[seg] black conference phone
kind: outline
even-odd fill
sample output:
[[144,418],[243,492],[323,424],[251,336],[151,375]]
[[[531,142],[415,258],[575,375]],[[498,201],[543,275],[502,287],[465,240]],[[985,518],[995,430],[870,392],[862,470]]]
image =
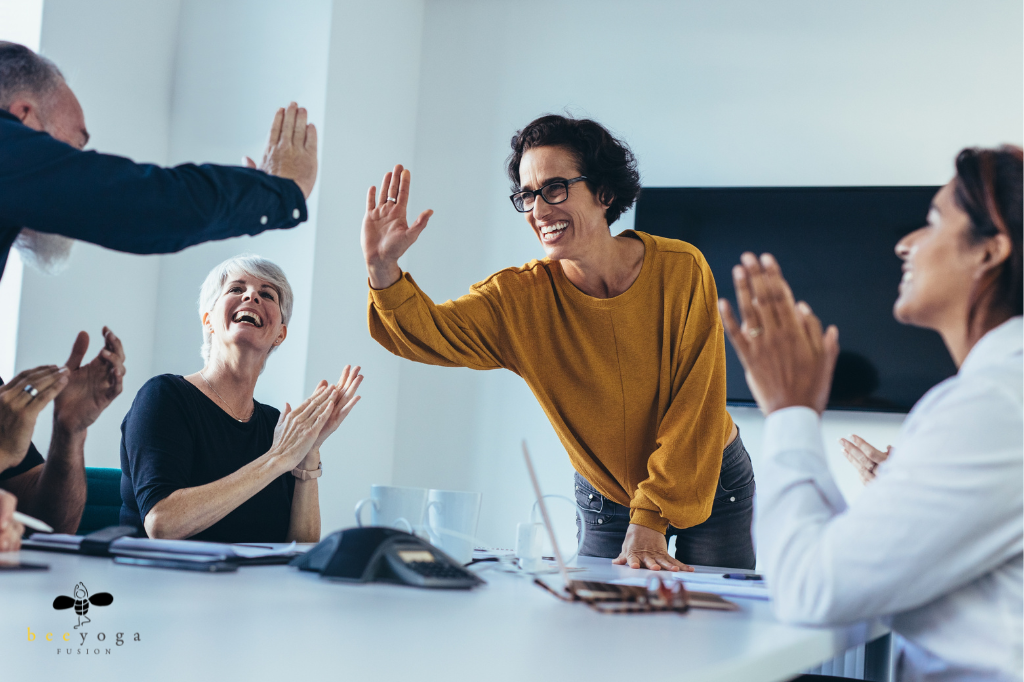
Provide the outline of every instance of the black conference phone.
[[439,549],[416,536],[399,530],[385,527],[361,527],[338,531],[331,534],[303,555],[292,560],[289,564],[302,570],[317,571],[324,577],[349,582],[390,582],[430,588],[469,589],[485,582]]

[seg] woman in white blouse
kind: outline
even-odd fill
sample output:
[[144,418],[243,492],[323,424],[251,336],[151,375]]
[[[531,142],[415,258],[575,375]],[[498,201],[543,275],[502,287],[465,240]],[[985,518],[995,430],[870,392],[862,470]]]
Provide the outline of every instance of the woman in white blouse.
[[895,251],[905,264],[893,313],[900,322],[933,329],[941,334],[959,372],[930,390],[908,415],[891,455],[859,444],[861,474],[873,481],[849,507],[837,489],[826,464],[819,417],[825,406],[838,347],[838,331],[832,326],[825,333],[805,302],[796,303],[773,257],[744,254],[734,272],[741,325],[726,301],[719,302],[726,331],[744,365],[748,382],[767,420],[759,479],[758,548],[777,614],[782,620],[808,624],[836,624],[890,615],[898,644],[897,674],[901,680],[1021,680],[1022,670],[1024,595],[1024,364],[1022,360],[1022,150],[1016,147],[964,150],[956,159],[957,175],[935,195],[925,226],[901,239]]

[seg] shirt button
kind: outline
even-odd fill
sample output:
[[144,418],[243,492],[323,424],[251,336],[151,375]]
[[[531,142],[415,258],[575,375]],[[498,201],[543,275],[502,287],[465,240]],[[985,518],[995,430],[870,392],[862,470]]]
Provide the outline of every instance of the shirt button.
[[265,215],[260,218],[260,223],[265,226],[268,222],[268,217]]
[[294,219],[299,219],[300,215],[300,211],[297,208],[293,210],[292,215]]
[[589,494],[588,497],[588,499],[592,500],[594,497],[594,495],[593,494]]
[[736,500],[736,498],[734,497],[730,497],[730,502],[735,502]]
[[597,521],[598,524],[603,524],[603,519],[599,518]]

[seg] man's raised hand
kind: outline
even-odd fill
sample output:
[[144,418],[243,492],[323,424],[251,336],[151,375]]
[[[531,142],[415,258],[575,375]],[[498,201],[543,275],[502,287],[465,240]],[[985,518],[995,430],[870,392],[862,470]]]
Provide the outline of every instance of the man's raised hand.
[[307,111],[293,102],[286,108],[279,109],[274,118],[268,141],[261,163],[257,165],[250,157],[243,158],[246,167],[259,169],[269,174],[293,180],[300,188],[305,198],[309,197],[315,183],[318,168],[317,155],[317,134],[315,126],[307,123]]
[[399,163],[393,171],[385,174],[380,190],[379,201],[376,187],[369,187],[367,198],[367,207],[362,226],[361,240],[371,286],[375,289],[387,288],[397,281],[402,275],[397,261],[414,242],[425,228],[434,211],[428,209],[422,212],[411,226],[407,221],[407,210],[412,174]]

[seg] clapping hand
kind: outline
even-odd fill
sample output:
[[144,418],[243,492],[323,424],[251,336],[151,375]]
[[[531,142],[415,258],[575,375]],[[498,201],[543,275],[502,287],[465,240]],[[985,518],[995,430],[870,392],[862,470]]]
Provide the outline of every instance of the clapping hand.
[[887,460],[893,450],[891,445],[884,452],[875,448],[861,437],[853,434],[850,440],[840,438],[840,444],[844,455],[857,470],[863,483],[867,484],[875,478],[878,465]]
[[69,373],[67,368],[50,365],[35,368],[21,372],[8,383],[0,387],[0,472],[19,464],[28,452],[37,418],[42,409],[67,386]]
[[741,264],[734,267],[733,276],[742,324],[737,321],[728,300],[720,299],[719,305],[725,330],[743,366],[749,387],[763,413],[767,415],[777,410],[793,406],[807,406],[821,413],[826,406],[837,356],[839,352],[838,331],[834,325],[823,332],[820,322],[805,302],[796,303],[776,261],[770,254],[763,254],[760,260],[749,252],[741,255]]
[[24,526],[19,522],[14,520],[13,515],[16,509],[17,499],[14,495],[4,490],[0,490],[0,552],[15,551],[20,550],[21,538],[24,532]]
[[273,122],[266,149],[259,167],[249,156],[244,157],[243,162],[246,167],[259,169],[269,174],[293,180],[299,186],[305,198],[309,198],[314,186],[318,170],[317,153],[317,134],[315,126],[307,123],[307,110],[293,102],[286,108],[278,109]]
[[[314,464],[319,462],[319,449],[329,436],[333,434],[361,398],[355,394],[364,378],[359,372],[361,368],[358,366],[353,370],[349,364],[344,370],[338,383],[334,385],[338,396],[333,410],[310,449],[307,458],[317,458]],[[317,391],[327,389],[328,383],[323,379],[317,387]],[[303,468],[316,468],[315,467],[301,467]]]
[[274,440],[270,450],[281,459],[288,471],[297,466],[304,459],[333,413],[337,400],[338,390],[335,386],[327,387],[318,386],[314,393],[294,410],[286,403],[274,432]]
[[125,354],[121,342],[108,327],[103,327],[104,345],[95,358],[86,365],[81,364],[89,345],[89,336],[84,330],[78,334],[69,357],[65,365],[69,373],[67,386],[56,399],[54,405],[54,423],[72,434],[84,432],[122,391],[123,383]]
[[384,176],[378,201],[375,187],[368,188],[367,207],[362,226],[361,240],[371,285],[375,289],[388,288],[402,276],[397,261],[416,240],[425,228],[433,210],[424,210],[411,226],[407,221],[407,206],[410,192],[411,172],[397,164],[393,172],[389,172]]

